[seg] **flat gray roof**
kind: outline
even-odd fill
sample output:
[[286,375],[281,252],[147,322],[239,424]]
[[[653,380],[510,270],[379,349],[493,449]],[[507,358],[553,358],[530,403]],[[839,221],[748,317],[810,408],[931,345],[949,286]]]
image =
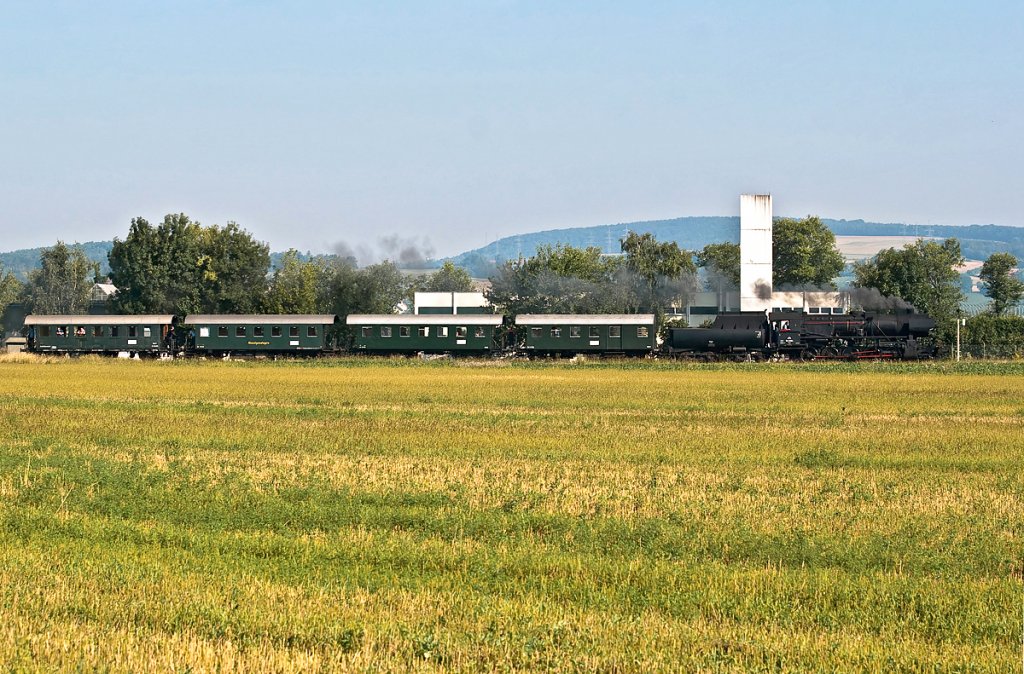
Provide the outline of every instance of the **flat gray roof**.
[[520,325],[653,325],[656,317],[652,314],[522,314],[515,317],[515,324]]
[[196,314],[185,316],[184,325],[215,324],[256,325],[280,324],[307,325],[331,325],[338,319],[334,314],[311,315],[287,314]]
[[92,326],[101,325],[139,325],[148,324],[171,325],[173,321],[173,315],[28,315],[23,323],[27,326],[40,325],[55,325],[59,326],[72,325]]
[[349,315],[346,319],[346,325],[360,325],[364,324],[385,325],[485,325],[496,326],[501,325],[503,319],[502,315],[484,314],[371,314],[369,315]]

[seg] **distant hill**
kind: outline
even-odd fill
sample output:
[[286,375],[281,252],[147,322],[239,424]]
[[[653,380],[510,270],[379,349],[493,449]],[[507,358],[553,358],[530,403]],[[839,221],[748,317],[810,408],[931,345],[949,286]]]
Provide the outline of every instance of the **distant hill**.
[[[629,231],[650,232],[659,240],[674,241],[685,249],[697,250],[710,243],[739,240],[739,216],[690,217],[551,230],[505,237],[483,247],[464,252],[448,259],[466,268],[475,276],[487,276],[497,262],[534,254],[538,246],[562,244],[580,247],[595,246],[607,253],[619,253],[619,240]],[[917,226],[898,223],[877,223],[860,220],[838,220],[821,218],[837,236],[896,236],[956,238],[960,241],[963,253],[968,259],[985,259],[994,252],[1008,251],[1024,261],[1024,227],[989,225],[950,226],[946,225]]]
[[[0,253],[0,262],[6,271],[10,271],[21,280],[25,280],[29,272],[39,266],[40,253],[45,249],[41,247]],[[80,246],[83,250],[88,259],[100,264],[100,271],[104,274],[109,273],[108,254],[114,244],[111,240],[101,242],[88,242],[80,244],[68,244]]]
[[[595,246],[607,253],[619,253],[619,241],[628,231],[649,232],[660,240],[677,242],[684,249],[697,250],[710,243],[729,241],[739,242],[739,218],[735,216],[703,216],[548,230],[504,237],[488,245],[446,258],[467,269],[474,277],[483,278],[489,276],[501,261],[534,254],[538,246],[564,244],[580,247]],[[837,236],[896,236],[956,238],[960,241],[964,256],[969,259],[983,260],[995,252],[1010,252],[1024,262],[1024,227],[989,225],[970,225],[960,226],[938,225],[919,226],[896,223],[878,223],[859,220],[838,220],[822,218]],[[41,248],[0,253],[0,264],[23,280],[29,271],[37,267]],[[108,272],[107,257],[113,242],[107,241],[81,244],[87,256],[100,264],[102,273]],[[271,253],[272,266],[278,265],[282,252]],[[427,267],[439,265],[441,261],[428,261]]]

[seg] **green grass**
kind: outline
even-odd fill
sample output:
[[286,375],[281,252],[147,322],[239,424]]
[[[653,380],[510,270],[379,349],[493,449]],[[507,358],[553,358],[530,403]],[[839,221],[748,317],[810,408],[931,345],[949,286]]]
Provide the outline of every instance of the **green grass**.
[[379,360],[290,363],[145,363],[86,360],[0,363],[0,669],[14,671],[732,671],[1003,672],[1020,667],[1024,562],[1024,366],[1017,363],[687,366],[661,362],[494,364]]

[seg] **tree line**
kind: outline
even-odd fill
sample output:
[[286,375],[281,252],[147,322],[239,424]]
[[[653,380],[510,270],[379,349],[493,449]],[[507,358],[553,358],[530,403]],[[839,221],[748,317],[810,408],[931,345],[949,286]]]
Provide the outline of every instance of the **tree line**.
[[[79,249],[60,242],[42,252],[39,266],[23,284],[0,267],[0,307],[18,301],[30,312],[45,314],[85,313],[94,281],[108,280],[119,290],[110,300],[110,312],[184,315],[194,313],[389,313],[416,291],[470,291],[474,284],[466,271],[448,262],[431,276],[409,277],[390,260],[359,268],[354,259],[323,256],[308,258],[291,249],[272,270],[269,248],[236,224],[204,226],[183,214],[170,214],[155,225],[140,217],[132,220],[126,238],[115,240],[109,255],[109,278],[100,278],[98,266]],[[622,256],[606,256],[598,247],[541,246],[534,255],[502,263],[491,277],[487,296],[497,310],[507,313],[653,313],[663,316],[666,307],[684,305],[700,289],[725,290],[739,288],[740,252],[738,243],[712,243],[697,251],[687,251],[674,242],[658,241],[652,234],[629,232],[620,242]],[[919,240],[900,249],[891,248],[853,266],[854,288],[874,290],[873,294],[855,296],[862,309],[889,309],[892,298],[900,298],[933,317],[948,334],[959,315],[962,294],[956,267],[964,262],[957,239]],[[773,225],[773,282],[776,289],[835,289],[833,279],[845,269],[832,232],[818,217],[778,218]],[[1024,283],[1012,273],[1018,262],[1010,253],[994,253],[979,271],[994,315],[1004,315],[1024,297]]]
[[142,218],[133,218],[126,239],[115,239],[109,257],[110,275],[101,278],[97,265],[89,260],[80,248],[60,242],[42,252],[39,266],[23,284],[0,267],[0,307],[19,301],[27,312],[46,314],[87,313],[91,302],[91,291],[95,282],[108,281],[119,290],[109,300],[110,312],[131,314],[254,313],[312,314],[317,313],[387,313],[415,291],[470,291],[473,284],[467,272],[448,263],[431,276],[407,276],[390,260],[359,268],[354,259],[323,256],[306,259],[295,249],[285,252],[276,268],[271,269],[269,247],[235,224],[204,226],[183,214],[170,214],[155,226]]

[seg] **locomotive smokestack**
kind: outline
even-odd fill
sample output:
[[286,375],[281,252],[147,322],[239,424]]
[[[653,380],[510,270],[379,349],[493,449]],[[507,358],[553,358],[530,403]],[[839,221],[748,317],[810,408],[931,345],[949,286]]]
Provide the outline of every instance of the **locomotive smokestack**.
[[740,196],[740,254],[741,258],[740,281],[740,311],[763,311],[771,308],[773,267],[772,262],[773,243],[772,238],[772,203],[770,195],[753,195],[745,194]]

